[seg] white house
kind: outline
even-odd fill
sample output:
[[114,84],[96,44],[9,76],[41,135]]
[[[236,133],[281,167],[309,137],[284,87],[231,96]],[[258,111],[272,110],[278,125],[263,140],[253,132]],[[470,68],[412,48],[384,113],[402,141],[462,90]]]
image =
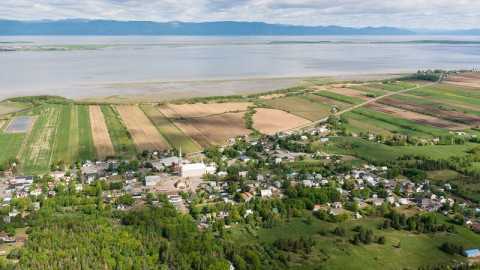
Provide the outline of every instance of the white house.
[[146,176],[144,181],[144,185],[147,186],[156,186],[157,183],[160,179],[160,177],[156,175],[152,176]]
[[268,189],[267,190],[263,190],[259,191],[261,192],[261,197],[264,198],[269,198],[273,196],[272,191]]

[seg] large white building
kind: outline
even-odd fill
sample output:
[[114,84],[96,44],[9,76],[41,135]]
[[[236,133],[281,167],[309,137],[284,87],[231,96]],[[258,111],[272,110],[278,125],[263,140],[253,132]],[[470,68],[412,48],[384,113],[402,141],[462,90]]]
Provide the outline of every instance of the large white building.
[[157,183],[160,179],[160,177],[155,175],[153,176],[147,176],[146,175],[145,180],[144,182],[145,186],[156,186]]
[[200,177],[206,174],[212,174],[216,172],[216,168],[212,166],[206,166],[203,162],[201,163],[185,164],[181,164],[180,167],[180,173],[181,177],[186,177],[184,178],[191,177]]

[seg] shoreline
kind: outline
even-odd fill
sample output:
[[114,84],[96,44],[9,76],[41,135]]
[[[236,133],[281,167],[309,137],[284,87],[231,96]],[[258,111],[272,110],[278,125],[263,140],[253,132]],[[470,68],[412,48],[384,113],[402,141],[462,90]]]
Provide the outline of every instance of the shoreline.
[[212,80],[166,81],[153,81],[121,83],[110,83],[82,85],[73,85],[66,88],[54,89],[50,88],[45,91],[28,89],[20,90],[18,95],[0,96],[3,103],[7,99],[29,96],[47,95],[58,96],[82,102],[92,102],[111,103],[116,104],[120,103],[145,102],[165,102],[180,99],[220,96],[249,95],[253,94],[266,93],[283,89],[313,84],[326,84],[356,81],[376,81],[403,76],[410,73],[387,73],[383,74],[367,74],[302,77],[276,77],[225,79]]

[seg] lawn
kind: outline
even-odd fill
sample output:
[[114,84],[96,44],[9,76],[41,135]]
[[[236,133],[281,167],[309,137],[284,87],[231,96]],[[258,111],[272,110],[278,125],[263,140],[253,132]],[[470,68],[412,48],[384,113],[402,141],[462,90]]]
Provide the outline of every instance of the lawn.
[[322,119],[327,117],[331,114],[330,107],[320,104],[312,100],[307,100],[299,97],[291,96],[293,97],[279,98],[269,100],[262,102],[276,109],[279,109],[296,115],[309,120],[314,121]]
[[390,161],[394,160],[400,156],[407,154],[428,156],[434,158],[443,158],[457,155],[458,156],[468,155],[467,151],[476,144],[471,143],[467,143],[463,145],[441,145],[419,146],[391,146],[358,138],[344,137],[346,138],[330,138],[330,144],[323,146],[318,145],[320,150],[329,153],[336,154],[351,155],[365,160]]
[[179,129],[168,119],[154,106],[150,105],[139,106],[145,113],[147,116],[157,128],[162,135],[168,142],[170,145],[176,149],[181,149],[183,153],[188,153],[200,151],[201,149],[196,143]]
[[79,159],[82,160],[90,159],[91,160],[95,158],[95,151],[92,137],[91,132],[91,128],[89,114],[89,110],[88,106],[84,105],[78,105],[78,135]]
[[38,116],[28,138],[25,148],[22,154],[22,163],[23,161],[22,172],[25,174],[39,174],[48,171],[51,164],[59,119],[60,110],[60,106],[56,105],[43,105],[39,115]]
[[78,154],[79,146],[78,106],[70,105],[59,105],[60,112],[59,123],[57,131],[54,152],[53,156],[53,160],[58,161],[64,161],[66,165],[76,162],[79,158]]
[[[283,253],[291,258],[290,267],[292,269],[341,269],[415,269],[424,265],[435,265],[439,263],[450,263],[454,261],[465,261],[464,257],[448,255],[439,249],[442,243],[448,241],[462,244],[467,248],[479,247],[480,237],[464,227],[456,226],[457,234],[446,233],[430,234],[418,234],[406,231],[398,231],[393,229],[385,230],[377,230],[375,225],[383,223],[384,218],[368,218],[357,220],[351,220],[338,224],[328,223],[315,218],[311,226],[304,222],[302,218],[297,218],[285,225],[268,229],[253,230],[247,230],[244,224],[232,229],[231,239],[241,244],[253,241],[272,243],[281,238],[297,239],[304,236],[315,240],[316,244],[310,254],[298,253]],[[374,236],[385,236],[387,241],[385,245],[373,244],[356,246],[350,243],[354,233],[352,229],[357,225],[361,225],[365,228],[372,229]],[[347,233],[345,237],[334,236],[331,232],[337,226],[345,228]],[[445,218],[438,214],[439,221],[446,222]],[[398,242],[401,242],[401,247],[397,248]]]
[[118,156],[121,156],[127,158],[135,156],[136,152],[133,142],[129,134],[117,115],[110,106],[101,106],[102,110],[112,143],[116,152]]

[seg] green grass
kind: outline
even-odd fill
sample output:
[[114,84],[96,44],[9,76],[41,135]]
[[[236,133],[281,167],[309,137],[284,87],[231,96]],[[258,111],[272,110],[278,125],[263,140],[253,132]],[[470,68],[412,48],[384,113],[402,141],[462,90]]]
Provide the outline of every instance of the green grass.
[[[328,223],[315,218],[312,225],[305,224],[300,217],[285,225],[268,229],[258,229],[253,235],[246,230],[244,224],[232,229],[231,239],[241,245],[254,241],[271,243],[280,238],[298,239],[303,236],[313,239],[316,243],[311,253],[306,255],[306,259],[302,258],[304,253],[290,253],[284,252],[285,256],[290,256],[291,260],[289,268],[295,269],[338,269],[415,269],[424,265],[436,265],[440,263],[451,263],[455,261],[465,261],[465,258],[458,255],[454,256],[445,253],[438,248],[446,241],[463,244],[467,248],[475,248],[479,246],[480,237],[464,227],[456,226],[457,234],[448,233],[428,234],[418,234],[407,231],[398,231],[393,229],[385,230],[377,230],[375,225],[383,223],[384,218],[368,218],[357,220],[351,220],[338,224]],[[375,236],[385,236],[387,241],[385,245],[376,244],[355,246],[349,242],[355,233],[351,230],[357,225],[361,225],[365,228],[372,229]],[[347,233],[346,237],[336,237],[330,232],[337,226],[345,228]],[[441,222],[447,222],[443,216],[436,214]],[[401,240],[401,248],[396,247]],[[326,232],[321,236],[320,231]]]
[[111,107],[105,105],[101,106],[102,110],[112,143],[114,147],[115,151],[118,156],[122,156],[126,158],[130,157],[135,156],[136,152],[133,142],[127,131],[116,114]]
[[[320,150],[328,153],[337,154],[352,155],[361,159],[383,161],[387,162],[397,159],[399,156],[407,154],[427,156],[434,158],[443,158],[457,155],[460,156],[468,155],[467,151],[476,145],[473,143],[467,143],[463,145],[440,145],[418,146],[390,146],[383,144],[366,140],[359,138],[346,137],[344,138],[330,138],[330,144],[325,146],[321,146]],[[350,146],[352,148],[344,148]]]
[[340,101],[347,103],[356,105],[365,102],[364,100],[359,99],[343,95],[335,93],[324,91],[318,91],[314,93],[313,94]]
[[79,145],[78,106],[70,105],[59,105],[60,111],[59,125],[57,131],[54,152],[53,156],[53,160],[58,161],[63,160],[67,165],[76,162],[79,158],[78,153]]
[[395,125],[378,120],[362,115],[351,112],[347,112],[345,115],[347,119],[351,119],[362,123],[362,127],[368,129],[368,125],[376,128],[369,129],[373,132],[383,134],[388,134],[386,133],[378,131],[382,129],[390,133],[403,134],[423,138],[431,138],[432,136],[428,134],[420,132],[415,131]]
[[26,135],[23,133],[16,133],[18,134],[10,133],[0,133],[0,163],[2,163],[6,160],[10,158],[14,158],[16,157],[24,139]]
[[326,106],[330,108],[338,108],[336,109],[341,110],[346,109],[340,106],[337,106],[333,104],[320,100],[316,99],[301,95],[300,95],[295,97],[306,100],[312,102],[320,104],[324,106]]
[[327,117],[331,114],[330,107],[318,103],[311,100],[293,96],[294,97],[278,98],[269,100],[262,102],[276,109],[279,109],[296,115],[309,120],[313,121],[322,119]]
[[24,150],[23,149],[22,158],[23,163],[22,172],[25,174],[42,174],[48,171],[51,164],[54,146],[59,119],[60,110],[60,106],[56,105],[44,105],[39,114],[31,131]]
[[147,116],[157,128],[162,135],[168,142],[170,145],[176,149],[182,149],[182,152],[186,153],[190,153],[200,151],[201,149],[198,145],[179,129],[168,119],[154,106],[150,105],[139,106],[145,113]]
[[90,159],[95,159],[95,153],[91,131],[89,112],[88,106],[84,105],[78,105],[78,126],[79,136],[78,134],[79,159],[83,160]]

